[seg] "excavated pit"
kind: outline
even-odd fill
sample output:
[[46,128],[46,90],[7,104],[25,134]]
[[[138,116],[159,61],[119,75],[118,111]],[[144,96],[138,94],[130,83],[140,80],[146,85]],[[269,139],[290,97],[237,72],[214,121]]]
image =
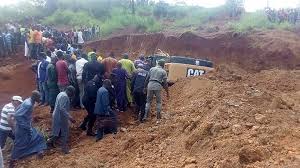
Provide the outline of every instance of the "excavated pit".
[[[163,119],[160,124],[156,124],[154,111],[147,123],[141,124],[135,123],[131,114],[127,113],[120,116],[122,131],[115,135],[109,135],[96,144],[94,139],[86,136],[76,128],[85,115],[85,111],[73,111],[72,115],[76,118],[77,123],[71,126],[71,154],[64,156],[57,150],[48,151],[43,160],[37,160],[33,157],[19,162],[18,167],[55,167],[64,168],[74,167],[78,168],[103,167],[152,167],[181,167],[185,168],[198,167],[222,168],[267,167],[300,167],[300,145],[299,141],[300,115],[300,70],[300,45],[299,47],[300,37],[294,33],[283,31],[265,31],[243,35],[228,33],[213,34],[200,36],[190,33],[186,33],[178,37],[173,36],[167,37],[163,34],[131,35],[116,37],[87,44],[86,49],[95,48],[105,54],[112,51],[119,57],[122,53],[127,52],[131,54],[133,60],[140,54],[152,55],[158,48],[172,55],[179,55],[212,60],[216,66],[216,71],[201,77],[182,79],[170,88],[171,97],[168,101],[164,96],[163,111]],[[17,94],[28,97],[35,86],[35,78],[30,69],[30,63],[20,56],[0,68],[0,105],[6,103],[10,96]],[[51,116],[48,108],[38,107],[34,110],[33,119],[34,125],[44,132],[49,133],[51,126]]]
[[163,34],[128,35],[114,37],[110,39],[93,42],[88,44],[86,48],[95,48],[102,53],[106,54],[112,51],[118,56],[126,52],[131,54],[133,59],[141,54],[150,55],[155,54],[158,48],[172,55],[181,56],[187,56],[195,58],[208,59],[212,61],[217,65],[224,64],[231,66],[236,66],[246,70],[252,70],[256,71],[274,68],[287,69],[300,69],[300,47],[298,44],[300,37],[294,33],[285,31],[266,31],[264,32],[257,32],[246,35],[242,35],[231,32],[199,36],[189,32],[185,33],[178,37],[174,36],[166,36]]

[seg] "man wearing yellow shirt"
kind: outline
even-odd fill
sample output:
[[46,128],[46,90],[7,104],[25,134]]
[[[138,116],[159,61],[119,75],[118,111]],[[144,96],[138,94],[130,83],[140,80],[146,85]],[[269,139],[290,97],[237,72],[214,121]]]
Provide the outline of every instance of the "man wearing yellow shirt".
[[[127,72],[130,77],[131,77],[132,74],[136,69],[133,62],[130,60],[129,59],[129,55],[127,54],[123,54],[123,60],[122,58],[119,62],[122,64],[122,68],[124,68]],[[128,103],[131,104],[132,104],[133,100],[131,92],[131,83],[130,79],[127,79],[126,93],[127,95]]]
[[29,31],[29,40],[28,38],[29,44],[32,44],[34,41],[34,33],[33,35],[34,31],[35,30],[31,29]]
[[30,58],[32,58],[34,54],[34,31],[31,27],[29,33],[28,38],[29,48]]
[[42,33],[41,28],[37,28],[35,32],[34,39],[35,37],[34,42],[35,40],[36,50],[36,56],[38,57],[39,54],[42,47],[42,40],[43,36]]

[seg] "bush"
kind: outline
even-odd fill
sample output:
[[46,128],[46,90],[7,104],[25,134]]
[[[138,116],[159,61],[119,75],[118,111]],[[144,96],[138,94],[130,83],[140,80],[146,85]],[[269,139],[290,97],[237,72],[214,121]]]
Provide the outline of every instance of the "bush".
[[129,26],[134,27],[143,32],[156,32],[161,30],[161,24],[157,21],[151,16],[147,16],[133,15],[119,8],[115,8],[111,13],[111,14],[110,18],[101,23],[102,31],[102,36],[106,36],[110,34],[114,31],[118,29],[121,29]]
[[169,4],[166,3],[162,1],[160,1],[155,5],[154,10],[153,12],[154,16],[158,18],[165,17],[167,16],[169,7],[170,7]]
[[65,25],[77,27],[96,25],[101,25],[101,30],[102,36],[106,36],[110,34],[114,31],[127,27],[134,27],[142,32],[156,32],[162,30],[161,25],[153,16],[148,14],[144,15],[139,15],[141,12],[153,9],[154,8],[148,7],[143,7],[137,10],[137,15],[133,15],[130,11],[125,9],[121,7],[113,7],[110,11],[108,16],[104,17],[94,17],[90,15],[91,14],[85,11],[87,10],[74,12],[75,11],[65,9],[65,10],[62,9],[58,10],[50,16],[45,18],[43,21],[43,24],[52,25]]
[[246,13],[242,16],[240,20],[232,23],[230,23],[230,27],[235,31],[238,32],[242,32],[249,31],[255,29],[290,29],[294,26],[286,22],[281,24],[277,23],[273,23],[269,21],[267,17],[263,11],[257,11],[259,12],[251,13]]
[[57,10],[55,13],[50,16],[45,18],[42,22],[43,24],[52,25],[68,25],[76,27],[86,26],[90,26],[96,24],[100,24],[100,21],[99,21],[92,17],[86,12],[84,11],[74,12],[70,10]]
[[25,22],[32,17],[37,17],[35,18],[43,17],[44,15],[42,10],[37,6],[32,5],[31,3],[27,3],[23,1],[22,1],[15,5],[13,5],[0,7],[0,24],[4,24],[11,21],[21,22],[21,23]]
[[224,8],[223,7],[211,8],[207,9],[209,8],[193,7],[185,7],[185,9],[181,9],[179,8],[177,9],[183,10],[186,15],[185,17],[181,17],[177,18],[175,23],[174,26],[178,27],[197,26],[210,20],[215,17],[216,17],[221,14],[224,10]]

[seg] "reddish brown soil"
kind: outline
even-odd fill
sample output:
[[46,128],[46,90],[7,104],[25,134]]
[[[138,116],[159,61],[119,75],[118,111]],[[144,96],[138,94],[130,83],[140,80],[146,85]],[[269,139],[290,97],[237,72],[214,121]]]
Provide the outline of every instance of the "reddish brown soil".
[[[223,71],[218,71],[205,77],[185,79],[177,83],[170,88],[171,96],[168,104],[165,98],[163,118],[162,123],[156,124],[153,114],[150,121],[144,124],[130,123],[123,125],[126,129],[116,135],[109,135],[99,142],[95,142],[93,138],[89,138],[72,128],[72,153],[66,156],[53,151],[48,152],[43,160],[31,159],[21,162],[20,166],[31,167],[113,167],[197,167],[227,168],[252,167],[258,168],[263,167],[284,167],[297,168],[300,164],[300,98],[300,71],[273,70],[263,71],[257,74],[245,73],[238,71],[230,71],[223,67]],[[47,116],[43,116],[38,109],[35,114],[48,121]],[[84,117],[80,113],[74,112],[77,119]],[[44,126],[48,128],[49,124]]]
[[[298,168],[300,164],[300,76],[298,61],[300,51],[298,45],[299,37],[294,34],[286,32],[280,32],[276,33],[271,31],[258,33],[240,37],[233,37],[228,34],[211,37],[200,37],[190,34],[186,34],[180,37],[165,37],[161,35],[150,35],[124,36],[90,44],[89,47],[101,48],[105,52],[113,50],[118,54],[125,52],[138,52],[153,53],[158,47],[172,54],[190,55],[195,57],[204,55],[213,60],[217,63],[216,72],[195,78],[182,79],[170,88],[171,99],[164,98],[163,111],[163,118],[160,123],[156,123],[154,111],[149,121],[143,124],[136,123],[130,113],[122,114],[120,118],[123,129],[116,135],[108,135],[102,140],[96,143],[93,138],[88,137],[76,129],[86,113],[82,111],[71,112],[78,122],[71,129],[71,154],[63,155],[57,150],[47,151],[45,157],[41,160],[29,158],[19,162],[18,167],[56,167],[60,168],[121,167],[127,168],[146,167],[219,168],[247,168],[276,167]],[[37,107],[34,113],[34,122],[37,127],[47,133],[51,126],[51,117],[47,108],[43,107]],[[23,85],[34,87],[33,76],[31,76],[32,81]],[[23,65],[25,70],[29,65]],[[12,89],[9,94],[15,93]],[[15,80],[14,85],[19,82]]]
[[119,57],[122,53],[127,52],[131,54],[134,59],[140,54],[150,55],[155,53],[157,49],[160,49],[167,52],[171,55],[188,56],[192,57],[212,60],[215,64],[223,64],[236,65],[248,70],[260,70],[273,68],[294,69],[300,69],[300,46],[298,45],[300,38],[297,34],[286,31],[266,31],[264,32],[259,32],[243,35],[227,32],[226,33],[222,32],[196,35],[192,33],[185,33],[178,37],[176,36],[166,36],[162,34],[126,35],[112,38],[111,39],[94,42],[88,44],[87,48],[97,48],[101,53],[106,54],[112,51],[116,53]]
[[28,97],[34,88],[35,90],[35,78],[33,73],[30,68],[31,66],[31,62],[27,60],[23,57],[20,55],[18,55],[11,58],[3,60],[0,61],[0,65],[2,65],[0,68],[0,107],[2,107],[5,103],[9,103],[8,102],[12,96],[17,95],[23,96],[23,98],[24,98]]

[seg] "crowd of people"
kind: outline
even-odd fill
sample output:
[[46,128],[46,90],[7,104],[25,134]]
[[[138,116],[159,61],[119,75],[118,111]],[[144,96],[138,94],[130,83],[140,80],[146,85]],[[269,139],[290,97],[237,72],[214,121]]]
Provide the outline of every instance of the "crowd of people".
[[6,24],[4,27],[0,28],[0,58],[2,58],[13,54],[16,53],[17,45],[23,44],[25,44],[21,42],[24,41],[25,37],[24,39],[24,29],[19,28],[22,26],[18,25],[10,24]]
[[68,31],[59,31],[48,26],[36,25],[23,26],[21,25],[8,23],[0,29],[0,58],[11,56],[11,55],[16,53],[17,46],[25,44],[25,53],[24,55],[32,59],[37,59],[39,53],[44,51],[49,50],[56,48],[60,49],[74,47],[74,46],[83,45],[87,41],[88,41],[100,38],[100,26],[96,25],[89,27],[83,27],[79,29],[75,29]]
[[[13,96],[10,103],[5,105],[1,112],[0,131],[0,143],[2,150],[5,145],[8,136],[14,141],[11,158],[11,165],[21,158],[34,154],[42,158],[44,150],[61,145],[61,149],[64,154],[68,154],[70,151],[68,145],[70,123],[76,123],[75,119],[71,115],[70,110],[75,109],[85,109],[87,114],[80,124],[78,124],[78,129],[85,131],[87,136],[93,136],[97,142],[102,139],[105,134],[115,134],[118,130],[118,113],[126,113],[129,108],[134,108],[136,119],[140,122],[146,122],[150,112],[151,103],[155,95],[156,101],[157,121],[161,120],[162,100],[161,91],[165,89],[169,98],[167,79],[167,74],[164,68],[165,60],[157,60],[157,66],[151,68],[151,63],[142,55],[137,60],[133,61],[129,59],[130,55],[126,53],[122,55],[122,59],[117,60],[113,52],[109,53],[105,58],[98,55],[96,48],[87,53],[84,51],[82,45],[85,38],[81,38],[81,30],[77,35],[77,43],[65,36],[49,29],[45,29],[41,34],[40,27],[36,27],[29,31],[25,45],[25,51],[28,44],[29,54],[25,56],[38,60],[31,66],[36,75],[37,90],[33,91],[31,96],[23,101],[22,97],[18,96]],[[51,134],[48,139],[45,139],[42,133],[36,130],[32,125],[32,115],[35,105],[51,107],[49,113],[52,114],[52,125]],[[30,38],[36,39],[41,37],[48,39],[46,43],[37,43],[38,41],[31,41]],[[48,40],[53,41],[48,45]]]
[[299,9],[291,9],[293,8],[283,9],[283,8],[278,10],[269,8],[266,8],[265,11],[269,21],[272,22],[277,22],[279,23],[288,22],[292,24],[296,24],[298,20],[299,14]]
[[38,25],[35,25],[28,29],[25,29],[25,56],[34,59],[38,59],[39,53],[49,51],[53,52],[55,49],[60,50],[67,51],[72,54],[74,49],[80,49],[85,42],[98,38],[100,38],[100,26],[93,26],[89,28],[85,27],[86,28],[81,28],[77,30],[65,31],[59,31],[50,27]]

